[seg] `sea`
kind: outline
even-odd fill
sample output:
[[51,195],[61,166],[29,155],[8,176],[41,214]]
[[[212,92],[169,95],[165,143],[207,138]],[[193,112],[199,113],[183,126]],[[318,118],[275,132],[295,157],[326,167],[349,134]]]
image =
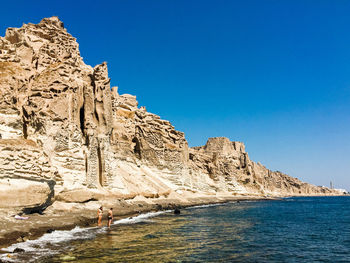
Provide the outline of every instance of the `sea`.
[[[295,197],[272,201],[244,201],[184,208],[178,216],[171,211],[153,212],[132,217],[116,220],[110,229],[93,227],[83,228],[77,227],[69,231],[55,231],[38,239],[12,245],[0,251],[0,260],[7,262],[74,262],[82,263],[113,262],[270,262],[350,262],[350,195],[341,197]],[[21,248],[26,251],[22,253],[10,253],[16,248]]]

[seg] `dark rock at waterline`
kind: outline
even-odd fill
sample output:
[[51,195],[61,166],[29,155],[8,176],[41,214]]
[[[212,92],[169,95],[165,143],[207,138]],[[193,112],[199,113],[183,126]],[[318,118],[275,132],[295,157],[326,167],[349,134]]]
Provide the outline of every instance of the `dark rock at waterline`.
[[21,253],[25,252],[25,250],[20,248],[15,248],[13,252],[14,253]]
[[157,238],[157,236],[150,234],[148,234],[143,237],[146,239],[150,239]]
[[47,230],[46,233],[51,233],[55,231],[56,230],[51,228]]
[[180,209],[176,208],[174,210],[174,214],[180,214],[181,213]]

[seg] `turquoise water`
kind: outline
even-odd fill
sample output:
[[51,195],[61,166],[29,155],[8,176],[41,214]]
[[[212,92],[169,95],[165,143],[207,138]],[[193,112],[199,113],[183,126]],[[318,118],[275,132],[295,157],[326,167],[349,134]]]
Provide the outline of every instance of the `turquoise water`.
[[[45,256],[41,255],[37,262],[62,262],[66,261],[83,262],[350,262],[350,197],[310,197],[308,198],[289,198],[282,201],[270,201],[229,203],[222,205],[182,209],[180,215],[175,215],[169,212],[128,220],[115,224],[110,231],[103,229],[76,230],[77,235],[67,241],[62,241],[45,245],[47,252]],[[18,260],[27,260],[35,257],[35,249],[32,254],[22,255]],[[57,254],[50,255],[53,251]]]

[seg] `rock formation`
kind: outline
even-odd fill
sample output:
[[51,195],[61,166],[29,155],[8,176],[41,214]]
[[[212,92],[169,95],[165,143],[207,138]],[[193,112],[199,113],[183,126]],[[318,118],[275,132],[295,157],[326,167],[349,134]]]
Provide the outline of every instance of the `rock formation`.
[[226,194],[289,195],[336,194],[336,191],[307,184],[279,172],[273,172],[261,165],[250,160],[243,143],[230,141],[226,138],[210,138],[205,146],[189,148],[183,133],[178,131],[167,121],[154,114],[147,112],[145,107],[139,107],[135,96],[126,94],[119,95],[116,87],[111,88],[107,65],[103,63],[92,68],[83,62],[76,39],[67,32],[62,23],[57,17],[44,18],[39,24],[25,24],[20,28],[8,28],[4,37],[0,38],[0,207],[14,206],[29,209],[43,209],[56,200],[63,200],[67,202],[82,202],[110,195],[126,198],[131,198],[140,195],[146,197],[167,196],[172,193],[185,197],[195,193],[205,195],[222,193]]

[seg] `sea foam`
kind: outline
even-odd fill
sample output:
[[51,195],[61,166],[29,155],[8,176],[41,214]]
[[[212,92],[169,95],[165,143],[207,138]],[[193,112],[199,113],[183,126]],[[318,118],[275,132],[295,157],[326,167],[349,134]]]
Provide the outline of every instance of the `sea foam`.
[[[52,255],[59,253],[59,248],[61,243],[66,242],[78,240],[85,240],[94,238],[97,235],[105,232],[109,229],[106,227],[90,227],[82,228],[78,226],[70,230],[56,230],[51,233],[47,233],[37,239],[33,240],[28,240],[24,242],[16,243],[6,248],[1,249],[1,252],[8,252],[5,254],[0,255],[0,259],[6,262],[18,262],[19,258],[16,256],[22,256],[17,253],[12,253],[16,248],[25,250],[25,254],[31,254],[31,259],[25,262],[33,262],[37,260],[43,255],[47,256]],[[114,221],[112,225],[133,224],[144,222],[151,222],[150,218],[155,217],[161,214],[166,213],[171,211],[169,209],[165,211],[151,212],[137,215],[133,217],[125,218]],[[11,253],[9,258],[7,253]]]

